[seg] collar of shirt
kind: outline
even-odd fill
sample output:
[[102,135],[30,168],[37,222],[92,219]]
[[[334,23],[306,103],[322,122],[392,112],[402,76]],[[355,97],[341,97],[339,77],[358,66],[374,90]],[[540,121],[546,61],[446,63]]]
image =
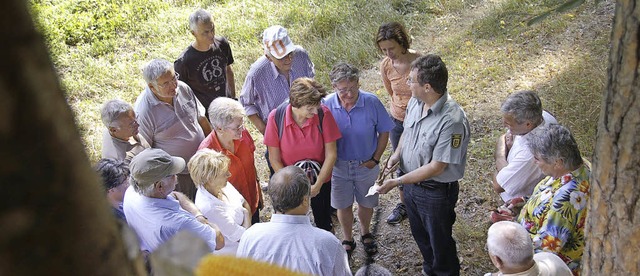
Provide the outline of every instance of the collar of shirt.
[[445,104],[449,99],[449,95],[446,91],[430,108],[431,111],[437,113],[441,112]]
[[529,269],[528,270],[517,273],[509,274],[504,274],[501,272],[498,273],[499,276],[517,276],[536,275],[547,275],[545,274],[540,274],[540,271],[538,266],[536,262],[534,262],[534,265]]
[[[207,147],[215,150],[219,151],[226,155],[236,155],[234,154],[233,154],[228,150],[222,146],[216,134],[215,128],[209,135],[211,136],[211,146]],[[242,138],[243,140],[246,136],[245,132],[249,132],[245,129],[242,133],[241,139],[235,140],[233,140],[234,146],[234,152],[236,152],[237,154]],[[207,140],[206,138],[205,141]]]
[[295,224],[307,224],[311,225],[310,219],[308,216],[304,215],[297,215],[277,214],[273,214],[270,222],[282,223]]
[[174,197],[170,195],[165,198],[154,198],[142,195],[141,196],[143,201],[145,201],[151,206],[167,209],[171,210],[176,211],[180,210],[180,206],[178,201]]
[[[271,71],[271,75],[272,79],[276,79],[280,76],[286,77],[278,71],[277,66],[276,68],[275,63],[267,59],[267,63],[268,61],[270,64]],[[291,75],[291,70],[293,70],[293,64],[295,63],[296,59],[295,53],[298,51],[294,50],[293,52],[294,54],[293,58],[291,60],[291,67],[292,67],[289,72],[289,75]],[[291,82],[293,81],[292,79]]]
[[[149,106],[156,106],[162,104],[168,104],[159,100],[156,95],[152,92],[150,88],[147,86],[144,91],[146,100],[149,104]],[[180,93],[180,85],[178,85],[177,91],[178,91],[174,97],[173,98],[174,103],[178,94],[177,93]],[[180,81],[177,82],[180,84]]]
[[[341,103],[339,97],[338,92],[333,92],[335,93],[331,94],[325,98],[325,99],[329,100],[327,102],[327,106],[333,109],[344,109],[344,108]],[[359,89],[358,92],[358,98],[356,103],[353,108],[357,107],[361,108],[364,107],[364,97],[362,96],[363,92],[363,91]]]

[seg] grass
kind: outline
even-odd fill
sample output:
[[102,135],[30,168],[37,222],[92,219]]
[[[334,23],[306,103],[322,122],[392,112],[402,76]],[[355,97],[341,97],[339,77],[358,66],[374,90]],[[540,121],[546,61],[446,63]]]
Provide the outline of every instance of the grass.
[[[328,86],[328,71],[337,61],[347,61],[365,70],[360,81],[364,90],[375,92],[385,104],[389,100],[377,73],[380,56],[373,42],[376,30],[381,23],[393,20],[403,22],[414,38],[413,48],[423,53],[433,52],[442,56],[449,69],[449,92],[464,108],[471,123],[472,135],[465,177],[461,183],[461,192],[457,210],[459,217],[454,229],[466,275],[475,275],[493,269],[482,249],[486,235],[486,210],[496,206],[499,200],[490,188],[495,139],[504,131],[498,110],[503,99],[513,91],[531,89],[538,92],[545,108],[571,129],[585,157],[590,158],[594,150],[597,121],[605,83],[612,5],[610,0],[598,6],[589,3],[567,13],[551,15],[539,24],[527,27],[526,20],[561,4],[563,0],[497,0],[493,1],[467,0],[390,0],[288,0],[232,0],[209,1],[179,0],[102,0],[97,2],[85,0],[29,0],[37,23],[47,40],[52,58],[61,78],[68,101],[73,110],[90,160],[95,161],[100,157],[102,125],[99,118],[99,109],[102,103],[115,97],[132,103],[145,86],[139,70],[152,58],[164,58],[172,62],[192,40],[187,25],[188,15],[199,6],[214,14],[217,34],[229,38],[235,59],[236,89],[238,94],[249,66],[262,54],[261,43],[262,30],[270,25],[279,24],[287,27],[294,42],[308,50],[316,67],[317,79]],[[259,133],[249,125],[258,147],[256,160],[262,180],[267,174],[262,155],[264,150]],[[414,267],[403,267],[395,272],[410,273]],[[394,206],[394,202],[385,202],[383,206]]]
[[[132,103],[144,87],[140,72],[145,63],[154,58],[164,58],[172,62],[193,39],[188,29],[188,15],[197,8],[202,7],[212,12],[216,25],[217,34],[227,37],[231,44],[235,60],[234,68],[238,94],[250,65],[262,54],[261,33],[268,26],[278,24],[287,27],[295,43],[303,46],[309,51],[316,66],[318,79],[327,86],[330,67],[339,61],[346,61],[365,68],[370,67],[379,57],[373,42],[377,27],[384,22],[395,20],[410,24],[414,22],[427,23],[432,11],[444,11],[446,7],[436,1],[405,1],[363,0],[343,1],[337,0],[311,1],[307,0],[275,1],[264,0],[216,1],[108,0],[99,1],[77,0],[30,0],[31,7],[38,26],[47,40],[52,58],[61,78],[68,100],[74,111],[90,160],[98,160],[100,153],[100,135],[102,128],[98,114],[101,103],[113,98],[120,98]],[[460,0],[451,3],[464,3]]]

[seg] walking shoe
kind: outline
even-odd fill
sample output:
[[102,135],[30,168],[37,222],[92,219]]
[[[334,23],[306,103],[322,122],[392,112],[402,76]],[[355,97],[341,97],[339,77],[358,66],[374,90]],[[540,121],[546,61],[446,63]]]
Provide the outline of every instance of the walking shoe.
[[388,217],[386,221],[389,224],[397,224],[399,223],[407,217],[406,208],[404,204],[400,203],[397,204],[397,205]]

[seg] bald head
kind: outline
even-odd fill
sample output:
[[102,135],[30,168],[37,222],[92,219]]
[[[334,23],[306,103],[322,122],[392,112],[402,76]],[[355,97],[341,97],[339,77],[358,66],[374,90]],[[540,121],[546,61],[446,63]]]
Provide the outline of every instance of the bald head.
[[309,196],[310,190],[310,183],[304,171],[298,167],[294,166],[287,166],[274,174],[269,182],[268,194],[271,198],[274,210],[279,213],[285,213],[300,206],[303,202],[305,196]]
[[489,254],[499,258],[502,262],[504,266],[512,268],[526,267],[530,267],[533,261],[533,245],[529,234],[520,224],[508,221],[501,221],[493,224],[488,230],[487,245]]

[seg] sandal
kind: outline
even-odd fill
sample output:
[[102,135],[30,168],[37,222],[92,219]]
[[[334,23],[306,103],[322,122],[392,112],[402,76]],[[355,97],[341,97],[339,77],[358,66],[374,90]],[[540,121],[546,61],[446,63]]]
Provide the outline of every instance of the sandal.
[[349,246],[349,249],[345,249],[347,253],[349,258],[350,258],[357,245],[354,240],[349,241],[347,240],[343,240],[342,242],[342,246],[343,245]]
[[[378,247],[376,241],[374,237],[371,233],[367,233],[367,234],[361,236],[361,241],[364,247],[364,251],[370,256],[376,254],[378,251]],[[365,242],[366,239],[370,240],[370,242]]]

